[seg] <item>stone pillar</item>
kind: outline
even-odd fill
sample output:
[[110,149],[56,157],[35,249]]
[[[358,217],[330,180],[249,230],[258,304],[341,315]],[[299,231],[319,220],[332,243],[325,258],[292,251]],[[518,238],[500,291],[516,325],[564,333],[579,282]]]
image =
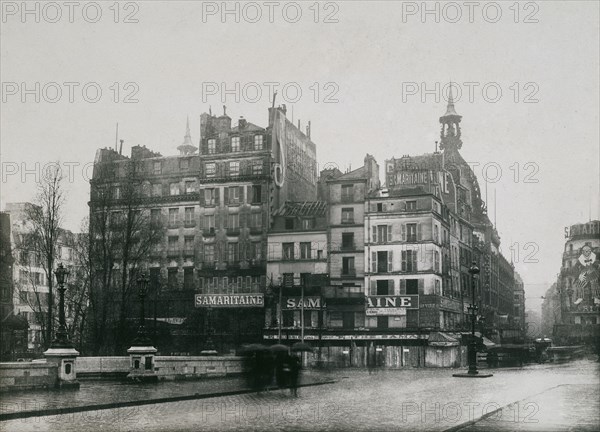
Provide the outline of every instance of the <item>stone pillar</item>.
[[78,389],[81,384],[77,381],[76,366],[76,359],[79,354],[80,353],[73,348],[49,348],[44,354],[47,362],[56,364],[58,368],[58,375],[55,387],[62,389],[63,388],[69,388]]
[[130,357],[130,371],[127,377],[128,380],[136,382],[158,382],[158,377],[155,368],[155,354],[158,350],[152,346],[133,346],[127,350]]

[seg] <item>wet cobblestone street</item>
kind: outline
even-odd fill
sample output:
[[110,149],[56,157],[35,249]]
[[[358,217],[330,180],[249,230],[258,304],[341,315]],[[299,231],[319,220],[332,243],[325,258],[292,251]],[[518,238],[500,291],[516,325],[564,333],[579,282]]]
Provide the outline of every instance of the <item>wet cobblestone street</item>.
[[[289,392],[281,390],[147,405],[5,421],[1,425],[3,431],[38,431],[63,430],[67,431],[106,430],[128,431],[197,430],[412,430],[536,430],[541,431],[564,430],[596,430],[600,429],[599,404],[599,364],[588,359],[567,364],[549,364],[494,370],[494,377],[486,379],[460,379],[452,377],[452,369],[383,370],[371,375],[365,370],[337,370],[328,375],[338,381],[333,384],[301,388],[297,399],[290,397]],[[483,415],[490,416],[477,422]],[[179,383],[165,383],[175,386]]]

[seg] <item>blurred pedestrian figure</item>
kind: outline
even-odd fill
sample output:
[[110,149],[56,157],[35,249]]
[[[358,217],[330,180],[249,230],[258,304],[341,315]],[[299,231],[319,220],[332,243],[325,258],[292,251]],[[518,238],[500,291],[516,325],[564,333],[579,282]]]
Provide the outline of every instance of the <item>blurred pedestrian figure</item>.
[[261,380],[261,386],[263,390],[267,390],[271,385],[273,380],[273,376],[274,366],[273,358],[270,352],[263,352],[261,357],[261,361],[259,365],[259,372]]
[[297,391],[300,372],[301,367],[301,363],[300,358],[294,355],[291,355],[289,361],[289,371],[290,391],[292,395],[296,397],[298,396]]
[[375,366],[376,368],[376,354],[373,350],[373,352],[369,352],[367,358],[367,366],[369,374],[370,375],[376,371]]

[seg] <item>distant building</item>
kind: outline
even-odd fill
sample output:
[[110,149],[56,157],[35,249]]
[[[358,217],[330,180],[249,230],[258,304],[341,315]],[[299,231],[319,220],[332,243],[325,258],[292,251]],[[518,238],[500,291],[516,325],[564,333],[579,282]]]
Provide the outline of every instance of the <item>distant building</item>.
[[[10,244],[14,261],[12,268],[12,278],[13,314],[24,318],[28,324],[28,331],[26,351],[39,354],[44,350],[42,332],[46,331],[49,296],[48,277],[54,277],[53,269],[47,272],[42,252],[36,249],[32,241],[33,229],[27,215],[29,208],[36,205],[29,203],[6,203],[6,214],[10,216],[11,238]],[[62,263],[70,270],[75,266],[74,248],[75,236],[71,231],[60,229],[56,247],[57,255],[55,259],[55,264]],[[54,302],[58,305],[58,294],[54,283]],[[67,324],[71,314],[66,310]],[[55,316],[57,319],[59,313],[55,312]]]
[[525,295],[524,284],[522,279],[518,272],[514,271],[514,276],[513,305],[513,311],[512,316],[514,325],[519,331],[522,339],[525,335],[526,326],[525,309]]
[[588,222],[572,225],[565,230],[565,244],[562,261],[562,265],[557,284],[557,290],[560,297],[561,311],[560,315],[561,319],[554,329],[554,336],[559,343],[571,344],[580,343],[596,344],[600,337],[600,221],[596,220]]

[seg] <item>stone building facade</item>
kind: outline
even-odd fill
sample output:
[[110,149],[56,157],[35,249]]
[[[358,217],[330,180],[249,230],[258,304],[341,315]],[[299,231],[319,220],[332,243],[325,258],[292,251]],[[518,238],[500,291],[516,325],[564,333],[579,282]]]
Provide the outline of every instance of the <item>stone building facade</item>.
[[559,323],[554,326],[554,336],[558,344],[598,344],[600,336],[600,221],[596,220],[585,223],[575,224],[565,229],[565,245],[562,258],[562,265],[558,278],[556,290],[560,303]]
[[188,124],[179,155],[166,157],[140,146],[133,147],[130,158],[112,149],[99,149],[96,157],[90,205],[91,215],[99,209],[100,197],[96,192],[105,187],[113,189],[113,196],[119,196],[120,184],[127,180],[124,167],[134,165],[142,185],[140,195],[133,200],[122,196],[108,204],[112,210],[121,211],[132,201],[136,202],[135,210],[162,224],[165,236],[152,248],[148,258],[135,264],[139,268],[148,268],[150,279],[149,299],[154,316],[154,327],[158,321],[169,335],[156,343],[167,352],[198,352],[206,348],[211,337],[218,351],[225,352],[247,342],[255,342],[261,339],[264,320],[263,307],[207,307],[203,302],[195,302],[196,295],[214,295],[263,294],[269,282],[266,271],[267,235],[273,212],[287,200],[316,200],[316,146],[310,139],[310,129],[305,135],[286,118],[286,110],[284,106],[268,109],[268,127],[261,127],[240,118],[234,126],[225,109],[220,117],[207,112],[200,116],[201,137],[198,146],[193,144]]

